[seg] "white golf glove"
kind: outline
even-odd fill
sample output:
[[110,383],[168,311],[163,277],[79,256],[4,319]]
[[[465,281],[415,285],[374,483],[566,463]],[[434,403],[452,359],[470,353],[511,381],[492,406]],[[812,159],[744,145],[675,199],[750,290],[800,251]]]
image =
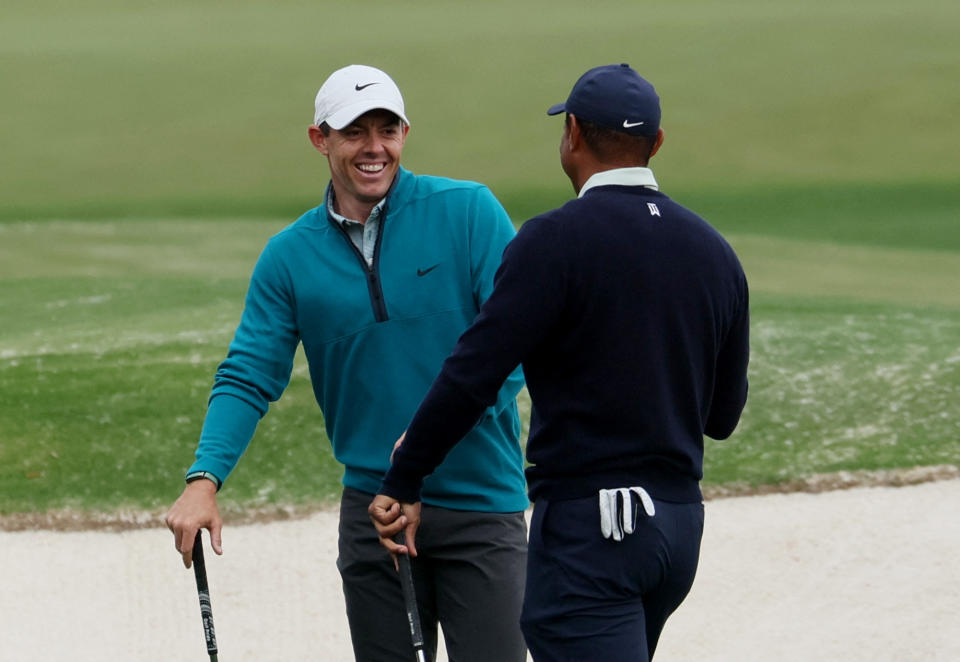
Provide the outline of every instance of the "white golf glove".
[[647,492],[641,487],[628,487],[630,488],[604,489],[599,490],[599,501],[601,525],[601,532],[605,538],[611,538],[615,541],[620,541],[627,535],[633,533],[637,507],[633,502],[630,494],[636,494],[639,498],[647,515],[652,517],[655,513],[653,501]]

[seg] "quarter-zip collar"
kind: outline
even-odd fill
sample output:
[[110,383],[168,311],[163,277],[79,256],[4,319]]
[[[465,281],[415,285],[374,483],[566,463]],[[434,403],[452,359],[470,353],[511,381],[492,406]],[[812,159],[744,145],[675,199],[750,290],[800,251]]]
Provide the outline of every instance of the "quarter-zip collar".
[[328,183],[323,202],[323,206],[328,222],[340,232],[356,256],[363,270],[367,282],[367,286],[374,317],[377,322],[386,322],[389,318],[379,273],[379,257],[384,233],[387,227],[387,219],[391,201],[400,179],[409,173],[400,168],[385,197],[378,204],[380,211],[379,226],[373,250],[372,260],[369,264],[363,254],[350,237],[348,232],[341,221],[344,217],[332,211],[334,192],[332,186],[332,181]]

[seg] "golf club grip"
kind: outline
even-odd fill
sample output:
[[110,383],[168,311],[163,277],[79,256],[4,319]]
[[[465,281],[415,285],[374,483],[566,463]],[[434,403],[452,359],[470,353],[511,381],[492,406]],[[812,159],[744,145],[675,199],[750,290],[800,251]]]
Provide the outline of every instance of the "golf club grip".
[[199,599],[201,615],[207,650],[212,662],[216,662],[218,652],[211,605],[203,553],[201,531],[198,530],[195,538],[193,550],[193,565]]
[[[413,580],[411,562],[409,554],[398,554],[398,568],[407,617],[411,635],[411,639],[418,661],[425,660],[424,647],[424,641],[419,614],[415,588]],[[403,531],[393,538],[397,544],[405,545],[405,535]]]

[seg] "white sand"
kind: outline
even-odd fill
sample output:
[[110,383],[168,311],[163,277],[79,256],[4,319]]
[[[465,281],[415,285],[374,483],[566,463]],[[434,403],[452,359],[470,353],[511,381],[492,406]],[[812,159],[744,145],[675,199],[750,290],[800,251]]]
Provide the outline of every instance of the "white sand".
[[[656,658],[661,662],[748,661],[960,661],[960,480],[946,480],[909,487],[862,488],[835,492],[718,499],[707,502],[707,521],[699,574],[691,595],[668,623]],[[62,660],[163,662],[207,659],[192,571],[184,570],[166,528],[122,532],[0,532],[0,662]],[[350,661],[352,657],[336,567],[336,513],[323,512],[302,520],[226,528],[224,557],[206,554],[221,659],[225,662],[299,660]]]

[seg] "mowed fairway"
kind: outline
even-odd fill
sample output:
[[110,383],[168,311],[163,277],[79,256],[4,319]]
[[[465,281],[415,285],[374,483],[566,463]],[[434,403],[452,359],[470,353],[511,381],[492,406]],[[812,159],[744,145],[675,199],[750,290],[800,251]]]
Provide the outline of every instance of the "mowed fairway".
[[[0,352],[0,392],[3,397],[0,512],[69,506],[101,508],[154,506],[175,497],[195,445],[213,375],[239,318],[248,273],[263,241],[281,226],[275,223],[224,221],[220,222],[146,221],[134,223],[36,223],[0,225],[3,285],[0,306],[5,321]],[[232,496],[247,502],[321,500],[333,496],[339,475],[334,469],[305,374],[299,369],[282,401],[263,424],[254,449],[237,474]],[[242,488],[247,474],[257,477]]]
[[[0,513],[61,508],[158,507],[175,497],[199,431],[212,376],[238,321],[248,273],[263,241],[285,223],[226,220],[213,221],[35,222],[0,224],[0,308],[4,321],[0,354],[0,428],[4,433],[0,458]],[[960,294],[954,284],[960,269],[960,252],[876,248],[732,234],[753,286],[753,349],[750,399],[740,428],[730,441],[708,444],[707,483],[775,483],[820,472],[956,463],[960,453],[960,427],[954,412],[960,393]],[[265,420],[224,496],[229,502],[251,505],[327,502],[337,494],[339,470],[331,455],[302,360],[298,360],[291,387]],[[915,274],[898,269],[903,264],[918,264]]]
[[[325,163],[305,140],[315,91],[330,70],[357,61],[387,68],[403,89],[412,125],[403,163],[417,172],[473,179],[488,183],[518,223],[572,195],[556,159],[562,120],[544,115],[588,66],[628,61],[655,82],[662,97],[667,140],[652,164],[664,191],[701,213],[728,237],[742,258],[751,286],[753,331],[750,398],[739,430],[726,443],[707,442],[706,484],[778,484],[817,473],[960,463],[960,167],[956,118],[960,112],[960,50],[955,46],[960,4],[922,0],[905,9],[896,2],[670,2],[493,2],[448,8],[441,3],[375,4],[369,12],[299,0],[219,6],[98,0],[74,6],[45,0],[10,0],[0,22],[0,146],[0,515],[65,510],[160,509],[177,497],[199,433],[212,378],[240,316],[247,278],[265,240],[319,200],[327,178]],[[229,508],[330,504],[339,493],[339,478],[301,356],[286,394],[267,416],[221,498]]]

